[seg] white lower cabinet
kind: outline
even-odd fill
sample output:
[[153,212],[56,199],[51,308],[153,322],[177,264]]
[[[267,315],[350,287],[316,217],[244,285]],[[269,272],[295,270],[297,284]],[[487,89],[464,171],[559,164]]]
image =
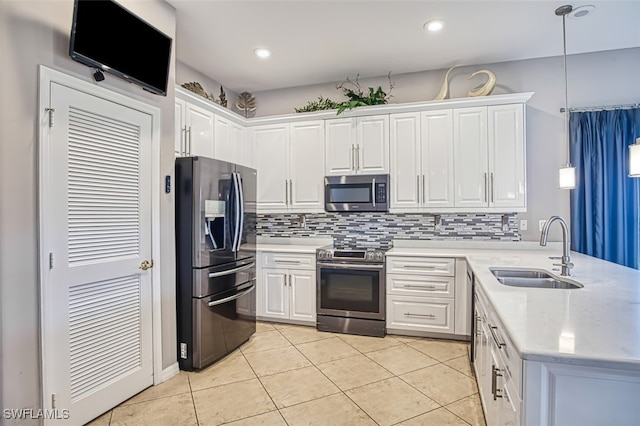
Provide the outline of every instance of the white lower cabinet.
[[[466,270],[458,272],[458,265],[465,268],[464,261],[451,258],[437,258],[413,256],[395,256],[387,254],[386,294],[387,293],[386,311],[387,332],[391,334],[409,333],[413,335],[428,335],[432,333],[468,336],[468,327],[461,327],[469,318],[468,314],[455,311],[459,309],[466,309],[468,305],[465,301],[468,290],[466,284]],[[460,318],[461,325],[456,326],[456,318]]]
[[316,285],[315,256],[306,254],[276,253],[261,253],[259,263],[257,301],[258,307],[257,312],[258,318],[276,321],[316,324]]
[[392,295],[387,298],[387,328],[398,330],[406,330],[449,333],[453,334],[454,330],[453,317],[454,303],[454,299],[448,299],[428,297],[413,297]]
[[480,290],[476,288],[474,318],[476,326],[474,344],[475,359],[474,365],[480,396],[488,425],[520,425],[522,385],[522,362],[513,344],[508,338],[504,329],[491,309],[490,311],[488,302]]
[[[584,426],[611,425],[637,425],[640,418],[640,407],[638,396],[640,392],[640,372],[636,370],[625,370],[552,362],[544,362],[521,359],[513,343],[481,288],[476,284],[475,305],[474,368],[487,425],[520,425],[525,426],[576,425]],[[559,336],[559,346],[568,352],[572,346],[571,334]]]

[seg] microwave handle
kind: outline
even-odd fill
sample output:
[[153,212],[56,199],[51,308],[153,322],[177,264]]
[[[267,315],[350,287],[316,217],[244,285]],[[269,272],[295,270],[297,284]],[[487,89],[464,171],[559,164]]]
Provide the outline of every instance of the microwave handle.
[[374,209],[376,207],[375,194],[375,184],[376,180],[374,177],[372,180],[372,197],[373,205]]

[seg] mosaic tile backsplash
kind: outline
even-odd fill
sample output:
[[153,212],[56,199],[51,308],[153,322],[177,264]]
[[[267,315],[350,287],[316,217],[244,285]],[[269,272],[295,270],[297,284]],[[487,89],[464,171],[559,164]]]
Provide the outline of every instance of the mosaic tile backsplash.
[[365,247],[390,248],[394,239],[432,240],[447,239],[493,240],[520,240],[516,214],[440,214],[440,222],[437,230],[435,224],[436,215],[428,214],[351,213],[320,213],[316,214],[258,214],[256,226],[257,235],[265,237],[334,237],[335,247]]

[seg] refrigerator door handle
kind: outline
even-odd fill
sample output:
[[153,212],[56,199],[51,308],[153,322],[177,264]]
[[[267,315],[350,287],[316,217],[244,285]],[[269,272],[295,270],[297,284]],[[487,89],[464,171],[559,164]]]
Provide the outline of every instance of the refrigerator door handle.
[[229,297],[214,301],[208,303],[209,308],[210,307],[226,303],[233,300],[237,299],[255,290],[255,285],[254,283],[251,287],[244,291],[235,295]]
[[232,247],[232,251],[235,252],[239,251],[240,247],[244,223],[244,204],[242,187],[239,173],[235,172],[232,175],[232,180],[235,196],[233,202],[235,206],[234,229],[234,234]]
[[235,273],[238,272],[255,267],[256,263],[249,263],[251,264],[244,265],[237,268],[235,268],[228,270],[219,272],[209,273],[208,276],[210,278],[214,278],[222,276],[230,275]]
[[244,190],[242,184],[242,180],[240,174],[236,172],[238,185],[239,203],[239,207],[240,207],[238,215],[239,215],[239,223],[238,238],[237,249],[239,252],[242,239],[242,236],[244,232],[244,219],[245,211],[244,194]]

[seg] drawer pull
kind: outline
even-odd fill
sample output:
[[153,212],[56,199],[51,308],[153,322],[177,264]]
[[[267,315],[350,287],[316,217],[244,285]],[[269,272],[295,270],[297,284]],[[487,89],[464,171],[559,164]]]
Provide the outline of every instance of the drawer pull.
[[405,316],[422,317],[424,318],[435,319],[436,316],[433,314],[415,314],[407,312],[408,313],[404,313]]
[[289,264],[301,264],[301,261],[297,261],[281,260],[275,260],[274,263]]
[[417,289],[432,290],[437,288],[435,286],[431,286],[413,285],[406,285],[403,287],[408,288],[415,288]]
[[497,326],[491,326],[490,324],[490,331],[495,342],[499,349],[501,349],[504,347],[506,347],[506,343],[500,342],[499,341],[495,330],[499,329],[498,328]]
[[436,269],[437,266],[433,265],[404,265],[404,268],[411,269]]

